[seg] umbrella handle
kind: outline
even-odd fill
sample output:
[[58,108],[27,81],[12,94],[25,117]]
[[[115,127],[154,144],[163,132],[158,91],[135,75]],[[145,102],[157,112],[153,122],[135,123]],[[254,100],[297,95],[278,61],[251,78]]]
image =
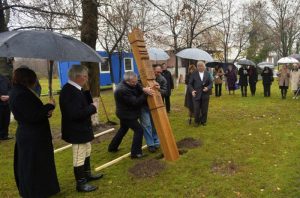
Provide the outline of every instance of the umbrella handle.
[[52,84],[53,68],[54,61],[52,60],[49,61],[48,70],[48,84],[49,94],[49,98],[52,99],[53,97]]

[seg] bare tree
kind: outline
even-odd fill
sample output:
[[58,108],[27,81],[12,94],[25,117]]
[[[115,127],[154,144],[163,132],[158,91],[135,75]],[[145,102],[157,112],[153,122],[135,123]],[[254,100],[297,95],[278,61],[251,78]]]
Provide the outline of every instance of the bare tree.
[[300,26],[299,22],[300,18],[300,1],[296,0],[271,0],[271,7],[268,15],[270,20],[269,27],[272,32],[274,36],[274,43],[278,50],[279,56],[287,56],[292,53],[293,46],[295,46],[296,39],[299,39],[300,31]]

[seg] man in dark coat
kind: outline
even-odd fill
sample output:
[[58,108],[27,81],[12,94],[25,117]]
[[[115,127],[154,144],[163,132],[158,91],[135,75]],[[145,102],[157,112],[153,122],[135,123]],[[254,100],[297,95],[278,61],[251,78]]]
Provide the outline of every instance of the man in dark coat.
[[67,84],[65,84],[61,91],[59,99],[60,107],[62,115],[62,139],[67,142],[72,144],[73,154],[73,163],[75,178],[77,183],[76,186],[77,191],[82,192],[88,192],[93,191],[97,189],[97,187],[88,184],[87,182],[93,180],[99,179],[103,176],[102,174],[94,175],[91,174],[90,160],[91,148],[91,142],[94,138],[93,129],[92,131],[91,115],[96,113],[96,103],[92,103],[91,95],[88,98],[82,88],[87,83],[88,77],[88,70],[86,67],[79,65],[73,65],[68,72],[69,80]]
[[165,95],[162,97],[164,102],[165,102],[167,112],[169,113],[170,111],[170,102],[171,90],[174,89],[174,85],[173,78],[171,72],[167,70],[167,67],[165,63],[163,63],[161,67],[162,68],[162,72],[161,75],[166,79],[167,83],[167,91],[166,95]]
[[124,74],[124,79],[117,87],[114,94],[116,105],[116,114],[120,121],[120,128],[114,137],[109,145],[108,150],[110,152],[117,152],[118,148],[121,143],[123,138],[131,127],[134,133],[133,138],[131,149],[131,158],[143,158],[142,149],[143,129],[138,120],[141,112],[141,108],[144,104],[147,98],[147,95],[152,95],[152,91],[150,87],[143,88],[137,83],[138,81],[137,75],[133,72],[129,71]]
[[8,95],[11,88],[11,83],[8,78],[0,74],[0,140],[8,140],[13,138],[8,135],[8,134],[10,119],[10,113],[9,102],[9,95]]
[[188,89],[192,94],[193,97],[194,109],[195,125],[197,126],[201,125],[205,126],[207,121],[207,117],[209,101],[209,92],[212,88],[212,80],[210,75],[206,70],[205,63],[201,61],[197,62],[197,67],[198,71],[192,73],[189,80]]
[[31,70],[27,68],[19,68],[15,70],[13,80],[13,87],[10,93],[10,107],[18,124],[16,132],[16,141],[14,155],[14,171],[16,183],[21,197],[26,198],[43,198],[48,197],[57,193],[60,191],[55,165],[53,149],[51,132],[48,118],[50,118],[55,107],[55,102],[52,98],[45,106],[32,89],[37,79],[35,73]]
[[242,97],[247,97],[247,93],[248,79],[249,72],[246,65],[243,65],[238,71],[238,75],[240,76],[239,80],[239,84],[241,88]]

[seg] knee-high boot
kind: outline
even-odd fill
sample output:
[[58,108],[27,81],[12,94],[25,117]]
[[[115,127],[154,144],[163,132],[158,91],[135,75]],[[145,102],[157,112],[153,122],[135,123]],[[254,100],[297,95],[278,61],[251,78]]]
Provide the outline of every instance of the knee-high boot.
[[103,174],[98,174],[92,175],[91,172],[90,161],[90,157],[86,157],[85,159],[84,166],[85,176],[87,180],[88,181],[97,180],[103,177]]
[[79,192],[89,192],[94,191],[98,188],[95,186],[89,185],[87,182],[87,180],[85,176],[84,165],[78,167],[74,167],[74,173],[76,181],[76,190]]

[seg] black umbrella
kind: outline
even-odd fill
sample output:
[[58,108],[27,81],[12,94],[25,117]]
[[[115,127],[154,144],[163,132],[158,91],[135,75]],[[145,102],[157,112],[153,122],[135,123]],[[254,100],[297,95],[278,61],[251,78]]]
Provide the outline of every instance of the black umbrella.
[[238,61],[239,66],[240,65],[255,66],[257,65],[252,61],[247,59],[241,59],[239,60]]
[[93,49],[84,43],[76,39],[69,36],[49,31],[38,31],[31,30],[27,31],[13,31],[0,33],[0,57],[13,57],[34,58],[45,59],[49,60],[49,96],[52,97],[52,81],[53,61],[71,61],[94,62],[98,62],[102,61],[102,57]]

